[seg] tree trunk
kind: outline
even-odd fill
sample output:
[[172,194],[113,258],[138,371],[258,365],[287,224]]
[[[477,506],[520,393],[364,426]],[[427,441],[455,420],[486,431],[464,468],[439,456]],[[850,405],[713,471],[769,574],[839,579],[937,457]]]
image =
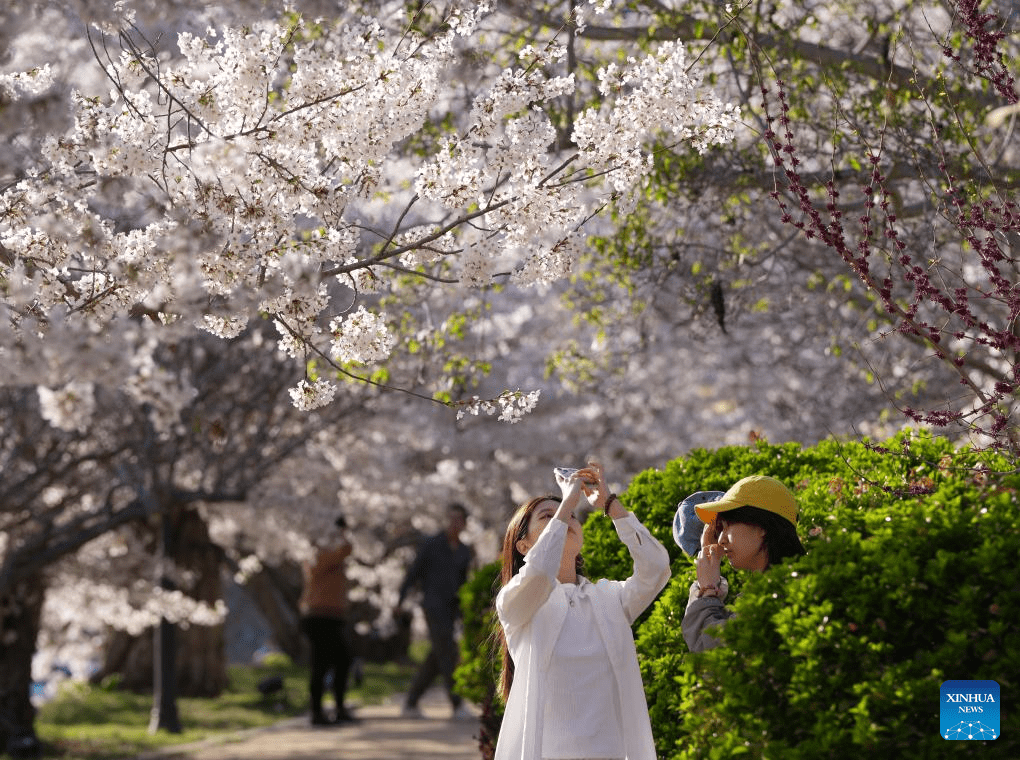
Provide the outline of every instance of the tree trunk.
[[[183,696],[217,697],[228,685],[225,641],[222,623],[214,626],[191,626],[178,631],[177,675],[178,693]],[[206,524],[197,509],[188,508],[180,513],[174,536],[173,559],[177,566],[195,574],[195,583],[186,591],[190,596],[212,606],[223,597],[221,574],[223,559],[222,550],[211,542]]]
[[45,594],[45,584],[42,574],[36,574],[18,583],[12,592],[0,598],[0,750],[5,750],[12,757],[37,757],[41,748],[34,732],[35,711],[30,699],[32,681],[31,668],[41,621],[41,612]]
[[175,734],[182,732],[177,703],[176,653],[177,655],[176,627],[166,619],[162,619],[153,634],[153,705],[150,717],[149,732],[155,734],[161,729]]
[[[175,690],[177,697],[214,697],[219,695],[227,685],[226,651],[223,629],[221,625],[176,627],[173,634],[176,644],[174,656]],[[213,605],[221,596],[221,550],[210,541],[206,525],[196,509],[184,509],[168,514],[168,554],[176,566],[194,574],[195,582],[185,592],[193,598]],[[113,673],[120,674],[122,687],[136,692],[154,689],[154,641],[161,641],[159,629],[134,637],[119,631],[114,633],[106,645],[103,667],[92,679],[97,683]],[[169,652],[159,644],[165,666]]]
[[308,657],[308,642],[300,631],[298,603],[302,588],[302,576],[300,567],[296,565],[287,565],[282,567],[265,567],[249,579],[246,585],[246,590],[269,625],[274,643],[295,662],[306,662]]
[[[154,734],[160,730],[165,730],[171,733],[180,733],[182,729],[177,708],[176,650],[175,626],[163,617],[155,629],[153,637],[153,705],[150,717],[149,732]],[[174,544],[175,532],[170,515],[163,513],[159,519],[159,535],[157,552],[159,571],[158,584],[161,589],[169,591],[176,589],[168,568]]]

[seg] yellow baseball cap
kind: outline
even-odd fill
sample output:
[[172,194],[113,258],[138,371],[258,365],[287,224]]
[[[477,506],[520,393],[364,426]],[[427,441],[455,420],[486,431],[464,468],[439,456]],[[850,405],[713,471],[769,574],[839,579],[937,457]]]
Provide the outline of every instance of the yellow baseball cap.
[[718,500],[705,503],[694,507],[698,517],[706,524],[714,521],[718,513],[746,506],[753,506],[779,515],[796,526],[798,515],[798,508],[794,496],[784,484],[770,476],[754,475],[742,479],[729,488]]

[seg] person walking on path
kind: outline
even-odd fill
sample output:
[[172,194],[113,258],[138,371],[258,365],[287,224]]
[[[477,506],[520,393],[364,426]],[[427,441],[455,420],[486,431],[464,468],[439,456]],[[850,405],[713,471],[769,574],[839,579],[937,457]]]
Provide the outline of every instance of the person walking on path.
[[[316,726],[353,721],[354,717],[345,707],[345,696],[350,668],[353,661],[345,617],[349,610],[350,583],[345,570],[345,562],[353,550],[345,535],[347,524],[344,516],[339,516],[334,523],[340,535],[333,545],[322,547],[314,563],[305,564],[303,593],[299,603],[302,630],[309,639],[311,651],[310,676],[310,693],[311,723]],[[336,704],[335,716],[331,721],[325,713],[322,705],[327,675],[332,670],[332,689]]]
[[412,563],[408,568],[399,590],[398,607],[413,588],[420,587],[422,594],[421,606],[426,620],[431,649],[417,672],[408,690],[402,712],[405,717],[417,717],[421,715],[418,703],[422,696],[437,678],[441,678],[456,717],[470,716],[454,688],[453,674],[458,661],[459,652],[455,634],[455,626],[460,617],[459,590],[467,580],[474,556],[472,548],[461,541],[460,535],[466,526],[467,510],[460,503],[451,503],[447,509],[447,523],[444,530],[423,540]]

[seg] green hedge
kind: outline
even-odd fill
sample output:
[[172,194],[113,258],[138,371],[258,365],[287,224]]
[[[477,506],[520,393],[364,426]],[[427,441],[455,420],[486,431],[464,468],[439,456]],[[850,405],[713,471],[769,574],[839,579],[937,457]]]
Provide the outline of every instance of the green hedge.
[[503,713],[503,705],[496,697],[495,691],[500,672],[499,648],[494,634],[498,625],[494,610],[494,599],[499,587],[500,561],[485,565],[476,571],[460,591],[461,607],[463,611],[463,636],[461,640],[461,661],[455,673],[458,693],[481,707],[479,746],[483,760],[491,760]]
[[[659,757],[663,760],[742,757],[786,759],[845,758],[1020,757],[1020,722],[1015,718],[1020,670],[1020,536],[1019,475],[1004,474],[1009,464],[986,453],[954,449],[944,440],[907,432],[877,449],[864,445],[826,441],[808,449],[792,444],[700,450],[636,477],[621,499],[670,548],[674,576],[651,610],[634,627]],[[671,522],[678,501],[698,490],[722,490],[749,474],[769,474],[792,486],[801,508],[800,532],[808,555],[760,574],[724,571],[731,584],[731,603],[738,616],[721,631],[724,647],[692,656],[679,628],[695,569],[671,538]],[[948,742],[939,736],[940,684],[950,679],[990,679],[1001,685],[1002,737],[990,742]],[[585,559],[589,577],[627,577],[630,561],[607,521],[593,515],[585,527]],[[463,670],[473,673],[475,689],[485,689],[483,674],[494,672],[477,640],[466,642]],[[491,626],[492,569],[476,588],[468,615]]]

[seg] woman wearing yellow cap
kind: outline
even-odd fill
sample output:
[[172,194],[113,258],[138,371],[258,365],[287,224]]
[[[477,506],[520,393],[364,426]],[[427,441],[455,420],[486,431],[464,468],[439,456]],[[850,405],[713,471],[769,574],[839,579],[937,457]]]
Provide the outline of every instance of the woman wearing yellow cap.
[[698,652],[718,646],[720,640],[705,631],[711,627],[723,624],[734,615],[724,604],[728,591],[727,580],[720,575],[721,558],[725,555],[734,569],[761,572],[787,558],[804,554],[804,549],[796,532],[798,510],[795,498],[785,485],[772,477],[756,475],[741,479],[716,500],[698,504],[694,509],[704,526],[701,536],[701,549],[697,561],[697,579],[692,585],[682,624],[683,635],[691,651]]

